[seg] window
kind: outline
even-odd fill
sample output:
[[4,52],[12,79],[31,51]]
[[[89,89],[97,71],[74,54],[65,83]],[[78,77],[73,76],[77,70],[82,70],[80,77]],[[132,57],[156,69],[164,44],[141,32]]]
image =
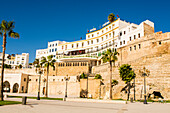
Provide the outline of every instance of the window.
[[103,38],[102,36],[102,40],[103,42]]
[[124,39],[123,44],[125,44],[125,40]]
[[96,39],[98,44],[99,40],[99,39]]
[[134,35],[134,39],[136,39],[136,35]]
[[88,38],[90,38],[90,35],[88,35]]
[[130,42],[131,41],[131,37],[129,37]]
[[138,35],[138,38],[140,38],[140,32]]
[[120,45],[122,45],[122,41],[120,41]]
[[24,86],[22,86],[22,93],[24,90]]
[[78,42],[77,44],[77,49],[78,47]]
[[115,45],[116,47],[118,46],[116,45]]
[[110,32],[109,37],[111,37],[111,33]]
[[74,44],[72,44],[72,48],[74,48]]
[[62,49],[64,49],[64,46],[62,46]]
[[132,51],[132,47],[130,47],[130,51]]
[[92,34],[92,37],[94,37],[94,34]]
[[104,33],[103,29],[102,32],[103,33]]
[[26,78],[24,78],[24,83],[26,80]]
[[51,52],[51,49],[49,49],[49,52]]
[[136,45],[134,45],[134,50],[136,50]]
[[55,55],[52,56],[55,58]]
[[65,49],[67,50],[67,45],[65,45]]
[[108,31],[108,28],[106,28],[106,31]]
[[57,48],[55,48],[55,51],[57,51]]
[[161,45],[161,41],[159,41],[159,45]]
[[99,32],[96,34],[99,35]]
[[36,83],[38,80],[39,79],[36,79]]
[[54,43],[53,46],[54,48]]
[[84,43],[82,43],[82,48],[84,45]]
[[88,45],[90,44],[89,40],[88,43],[87,41]]
[[56,79],[53,79],[53,83],[55,80]]
[[141,44],[138,44],[140,50],[141,47]]
[[54,52],[54,49],[52,49],[52,52]]
[[93,44],[93,40],[91,40],[91,44]]
[[124,31],[124,34],[126,34],[126,31]]
[[110,31],[111,30],[111,26],[109,26]]
[[57,42],[56,45],[57,47]]
[[122,32],[120,32],[120,36],[122,36]]
[[50,46],[51,48],[51,43]]
[[106,40],[108,37],[108,35],[106,35]]

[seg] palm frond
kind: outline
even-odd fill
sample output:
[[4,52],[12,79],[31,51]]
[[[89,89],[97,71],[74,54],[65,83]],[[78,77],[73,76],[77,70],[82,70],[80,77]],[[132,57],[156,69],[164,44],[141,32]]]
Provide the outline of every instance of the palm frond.
[[41,63],[44,64],[47,62],[47,59],[44,57],[41,58]]
[[5,33],[7,29],[7,24],[8,22],[4,20],[2,20],[1,24],[1,28]]
[[107,62],[114,62],[118,60],[117,56],[118,52],[113,52],[113,50],[109,49],[107,49],[107,50],[103,56],[102,58],[104,63]]
[[14,23],[15,25],[14,21],[9,21],[7,27],[8,32],[9,31],[15,28],[15,27]]
[[52,60],[53,56],[54,55],[49,55],[48,57],[47,55],[47,60],[50,61]]
[[113,22],[116,18],[114,14],[112,13],[110,13],[108,17],[109,22]]
[[15,38],[19,38],[20,37],[19,34],[11,30],[10,31],[8,34],[9,37]]

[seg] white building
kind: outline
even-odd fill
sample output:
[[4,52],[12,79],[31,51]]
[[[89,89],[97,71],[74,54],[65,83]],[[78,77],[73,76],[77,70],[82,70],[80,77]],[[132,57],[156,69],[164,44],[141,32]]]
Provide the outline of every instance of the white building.
[[102,28],[98,29],[94,28],[90,30],[90,32],[86,34],[86,39],[72,42],[59,42],[61,41],[48,42],[48,47],[49,48],[43,50],[47,50],[48,50],[46,54],[41,54],[37,52],[40,51],[44,51],[42,50],[37,50],[36,53],[36,58],[39,58],[39,56],[43,56],[54,55],[54,58],[58,60],[65,58],[84,57],[99,57],[103,51],[105,51],[109,48],[118,48],[126,45],[128,41],[137,40],[142,37],[149,34],[154,33],[154,23],[148,20],[147,20],[143,22],[138,25],[133,23],[128,23],[130,22],[123,21],[118,18],[117,20],[111,23],[108,22],[104,23]]
[[[5,64],[10,65],[11,65],[12,68],[15,68],[17,66],[22,65],[23,68],[28,68],[29,62],[29,53],[21,53],[23,54],[18,55],[20,54],[16,54],[8,55],[10,54],[5,54]],[[0,67],[2,64],[2,53],[0,53]]]

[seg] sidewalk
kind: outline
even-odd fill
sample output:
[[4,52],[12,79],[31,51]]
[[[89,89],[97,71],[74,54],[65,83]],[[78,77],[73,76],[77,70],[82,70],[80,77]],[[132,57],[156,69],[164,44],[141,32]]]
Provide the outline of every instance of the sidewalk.
[[122,104],[126,104],[126,101],[120,100],[104,100],[94,99],[80,98],[66,98],[66,101],[77,102],[86,102],[99,103],[109,103]]

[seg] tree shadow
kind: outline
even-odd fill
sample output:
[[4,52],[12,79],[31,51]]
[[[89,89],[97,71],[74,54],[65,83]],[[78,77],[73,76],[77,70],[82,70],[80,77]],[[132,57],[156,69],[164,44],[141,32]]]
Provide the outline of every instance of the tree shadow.
[[[128,84],[126,84],[126,86],[121,89],[121,93],[122,92],[124,91],[126,94],[128,91]],[[131,83],[130,85],[130,89],[134,88],[135,87],[134,83]]]

